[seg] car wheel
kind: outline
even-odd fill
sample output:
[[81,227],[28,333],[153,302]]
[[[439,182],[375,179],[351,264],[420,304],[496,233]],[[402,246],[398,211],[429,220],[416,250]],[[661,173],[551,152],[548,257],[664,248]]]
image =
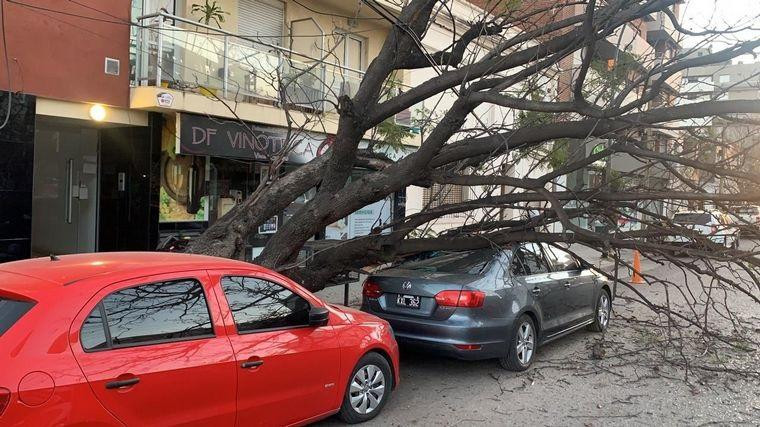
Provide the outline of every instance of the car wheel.
[[593,323],[589,325],[588,329],[595,332],[602,332],[606,330],[609,324],[612,310],[610,295],[606,289],[602,289],[599,297],[597,301]]
[[352,424],[367,421],[373,418],[381,411],[391,394],[393,379],[391,369],[386,359],[378,353],[368,353],[360,359],[349,378],[349,382],[344,393],[343,403],[337,416],[344,422]]
[[530,367],[534,357],[537,344],[537,340],[538,334],[534,323],[531,317],[527,315],[522,315],[516,323],[516,326],[512,332],[508,344],[507,355],[499,359],[501,366],[505,369],[513,371],[523,371]]

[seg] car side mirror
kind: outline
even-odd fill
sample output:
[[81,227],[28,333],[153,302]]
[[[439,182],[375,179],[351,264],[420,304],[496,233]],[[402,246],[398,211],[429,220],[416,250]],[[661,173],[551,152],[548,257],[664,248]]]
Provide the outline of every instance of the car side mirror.
[[327,308],[321,307],[312,307],[309,312],[309,325],[318,327],[327,325],[329,317],[329,312]]

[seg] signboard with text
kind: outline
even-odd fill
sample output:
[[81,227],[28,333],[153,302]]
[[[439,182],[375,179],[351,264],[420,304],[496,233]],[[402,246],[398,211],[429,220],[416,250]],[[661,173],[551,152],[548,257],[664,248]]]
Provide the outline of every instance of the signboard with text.
[[180,113],[179,153],[182,154],[258,160],[265,160],[280,153],[286,144],[287,135],[284,129],[262,126],[231,120],[192,114]]

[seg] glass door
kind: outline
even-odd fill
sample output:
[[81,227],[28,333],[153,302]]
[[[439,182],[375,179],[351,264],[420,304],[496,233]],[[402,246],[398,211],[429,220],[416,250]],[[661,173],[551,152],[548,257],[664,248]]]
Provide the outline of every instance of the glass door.
[[45,123],[38,121],[35,135],[33,183],[32,224],[32,256],[43,256],[51,254],[62,254],[92,252],[96,250],[98,177],[98,130],[89,128],[71,127]]

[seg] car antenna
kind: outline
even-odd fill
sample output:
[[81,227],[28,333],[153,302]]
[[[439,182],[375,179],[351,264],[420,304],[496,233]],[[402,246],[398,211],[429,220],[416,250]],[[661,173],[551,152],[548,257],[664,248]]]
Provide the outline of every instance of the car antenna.
[[59,261],[60,259],[60,258],[56,256],[57,255],[51,253],[49,256],[50,257],[50,261]]

